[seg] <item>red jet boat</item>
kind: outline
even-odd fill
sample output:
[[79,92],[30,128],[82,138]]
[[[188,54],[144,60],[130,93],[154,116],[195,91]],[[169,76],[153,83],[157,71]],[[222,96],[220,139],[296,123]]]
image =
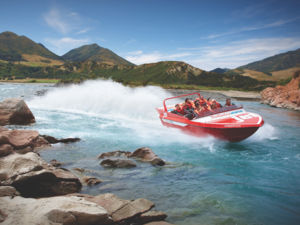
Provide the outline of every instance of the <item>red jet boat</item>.
[[232,142],[238,142],[243,140],[247,138],[256,132],[264,123],[264,122],[261,116],[257,114],[245,111],[242,106],[238,106],[234,105],[220,108],[215,110],[204,113],[200,115],[197,118],[190,120],[186,117],[170,112],[174,110],[174,105],[166,106],[166,101],[177,98],[181,98],[192,95],[196,95],[201,96],[200,93],[194,93],[190,94],[186,94],[174,97],[166,98],[163,102],[163,107],[157,109],[161,121],[163,125],[169,127],[178,128],[184,132],[196,136],[203,137],[209,135],[213,136],[219,139]]

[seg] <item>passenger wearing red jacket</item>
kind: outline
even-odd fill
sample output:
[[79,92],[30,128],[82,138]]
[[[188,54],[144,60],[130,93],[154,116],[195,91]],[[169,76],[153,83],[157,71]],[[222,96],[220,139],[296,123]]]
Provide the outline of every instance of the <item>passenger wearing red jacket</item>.
[[174,110],[171,112],[179,115],[184,115],[184,109],[178,104],[175,105],[175,110]]

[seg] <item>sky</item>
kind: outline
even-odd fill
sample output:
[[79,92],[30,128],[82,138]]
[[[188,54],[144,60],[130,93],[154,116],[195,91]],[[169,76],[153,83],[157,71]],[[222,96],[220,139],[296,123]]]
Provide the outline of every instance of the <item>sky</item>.
[[168,60],[177,61],[183,61],[201,69],[210,70],[219,67],[232,69],[273,55],[300,48],[300,0],[294,0],[246,0],[149,0],[45,0],[41,1],[31,0],[6,0],[1,2],[0,11],[0,32],[10,31],[20,35],[24,35],[36,42],[41,44],[58,55],[62,55],[75,48],[88,44],[96,43],[100,46],[111,50],[120,56],[138,65],[142,64]]

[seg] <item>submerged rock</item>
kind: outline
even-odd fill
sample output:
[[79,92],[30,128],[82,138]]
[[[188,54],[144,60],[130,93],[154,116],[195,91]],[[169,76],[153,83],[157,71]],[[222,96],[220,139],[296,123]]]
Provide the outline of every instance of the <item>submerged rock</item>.
[[26,104],[22,99],[12,98],[8,99],[7,99],[2,102],[0,102],[0,125],[4,125],[15,124],[25,125],[30,124],[35,122],[35,119],[32,113]]
[[46,140],[51,144],[62,143],[68,143],[77,142],[81,140],[80,138],[68,138],[58,139],[54,137],[47,135],[39,135],[42,137]]
[[147,223],[153,221],[162,221],[166,219],[167,217],[166,213],[165,213],[161,211],[150,211],[146,212],[142,214],[141,215],[139,221],[143,223]]
[[88,176],[84,176],[81,178],[81,182],[84,184],[88,185],[89,186],[93,186],[101,183],[103,182],[99,179],[94,177]]
[[100,164],[102,166],[106,168],[129,168],[136,167],[136,165],[133,161],[129,160],[121,159],[107,159],[103,160]]
[[[165,161],[158,157],[151,149],[146,147],[142,147],[142,148],[137,149],[132,153],[127,151],[123,151],[119,150],[110,152],[103,153],[98,156],[98,159],[101,159],[114,157],[133,158],[141,161],[150,163],[153,165],[161,166],[165,165]],[[124,159],[111,159],[107,161],[104,161],[104,160],[100,163],[104,162],[103,163],[108,165],[112,164],[111,168],[112,167],[116,161],[120,161]]]
[[154,153],[151,149],[146,147],[136,149],[133,153],[132,152],[129,156],[129,157],[138,159],[142,161],[151,163],[152,165],[156,165],[161,166],[165,165],[165,162]]
[[0,158],[0,185],[9,185],[13,186],[20,192],[22,196],[29,197],[38,197],[49,196],[62,195],[70,193],[78,192],[81,188],[81,184],[78,178],[76,177],[70,172],[64,169],[56,168],[48,164],[43,160],[35,153],[30,152],[23,155],[14,153],[9,155],[5,157]]
[[127,157],[132,153],[128,151],[115,150],[117,151],[115,151],[103,153],[98,156],[98,159],[102,159],[112,157]]

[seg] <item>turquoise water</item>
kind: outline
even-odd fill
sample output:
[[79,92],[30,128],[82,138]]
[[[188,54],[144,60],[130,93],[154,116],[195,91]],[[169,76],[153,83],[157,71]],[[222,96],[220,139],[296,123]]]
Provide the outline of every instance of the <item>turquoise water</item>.
[[[111,192],[123,198],[131,199],[143,197],[154,201],[158,210],[165,211],[169,216],[167,221],[181,225],[216,224],[300,224],[300,112],[274,108],[255,102],[241,101],[247,111],[256,112],[264,117],[265,125],[255,134],[241,143],[227,143],[211,138],[196,138],[185,135],[176,130],[162,127],[154,108],[160,106],[162,100],[172,94],[156,87],[138,88],[132,89],[110,81],[92,81],[82,85],[59,88],[37,84],[0,84],[0,100],[10,96],[17,97],[23,95],[36,117],[37,123],[29,127],[17,126],[12,127],[37,130],[41,133],[61,137],[80,137],[82,142],[67,145],[58,144],[47,150],[40,152],[46,160],[56,159],[65,163],[65,167],[71,169],[75,167],[86,168],[86,175],[95,176],[103,180],[101,184],[91,188],[84,187],[82,192],[92,194]],[[167,166],[159,168],[140,163],[136,169],[103,169],[96,158],[100,153],[117,149],[131,151],[143,146],[150,147],[162,158],[169,162]],[[46,95],[41,97],[34,96],[35,90],[50,89]]]

